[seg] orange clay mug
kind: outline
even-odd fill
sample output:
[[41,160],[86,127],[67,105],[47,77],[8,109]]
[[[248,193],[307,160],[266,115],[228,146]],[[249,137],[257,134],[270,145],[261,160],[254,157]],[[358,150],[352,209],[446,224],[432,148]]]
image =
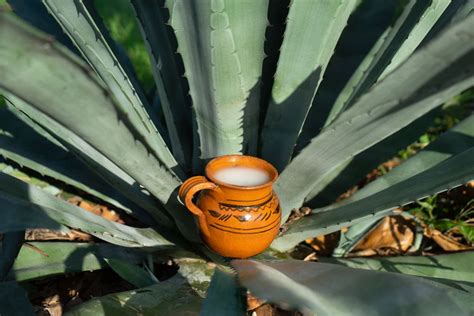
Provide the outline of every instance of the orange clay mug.
[[[191,177],[181,185],[179,192],[179,196],[189,210],[198,217],[199,228],[204,241],[211,249],[225,257],[238,258],[246,258],[258,254],[268,247],[279,231],[281,216],[279,201],[272,189],[272,185],[278,176],[276,169],[269,163],[256,157],[237,155],[228,155],[215,158],[208,163],[205,170],[206,177],[202,176]],[[238,178],[246,177],[245,172],[256,170],[256,173],[266,173],[264,182],[251,185],[235,184],[235,181],[222,181],[222,178],[216,178],[223,169],[230,169],[235,168],[233,174]],[[193,198],[198,191],[202,191],[194,205]],[[241,182],[246,179],[237,179]]]

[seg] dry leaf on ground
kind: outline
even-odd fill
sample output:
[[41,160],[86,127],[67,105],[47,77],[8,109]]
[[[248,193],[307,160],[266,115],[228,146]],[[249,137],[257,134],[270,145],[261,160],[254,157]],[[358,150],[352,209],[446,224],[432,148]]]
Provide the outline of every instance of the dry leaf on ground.
[[351,256],[368,256],[377,255],[383,252],[389,251],[396,254],[405,253],[412,245],[415,237],[414,230],[414,225],[412,221],[406,219],[401,216],[389,216],[391,217],[386,217],[367,235],[357,244],[351,254]]
[[445,235],[439,231],[435,229],[427,228],[426,227],[424,232],[425,236],[430,238],[434,240],[436,244],[437,244],[445,251],[453,252],[454,251],[470,250],[474,249],[474,247],[471,247],[467,245],[461,243],[454,238],[455,237]]

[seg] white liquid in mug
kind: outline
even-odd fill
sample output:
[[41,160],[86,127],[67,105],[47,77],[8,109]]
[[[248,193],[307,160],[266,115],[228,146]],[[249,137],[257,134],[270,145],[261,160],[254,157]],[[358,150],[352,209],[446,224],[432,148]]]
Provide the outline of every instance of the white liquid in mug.
[[229,167],[218,170],[214,175],[215,178],[221,182],[233,185],[240,186],[256,186],[261,185],[267,183],[270,179],[269,174],[263,170],[254,168],[242,167]]

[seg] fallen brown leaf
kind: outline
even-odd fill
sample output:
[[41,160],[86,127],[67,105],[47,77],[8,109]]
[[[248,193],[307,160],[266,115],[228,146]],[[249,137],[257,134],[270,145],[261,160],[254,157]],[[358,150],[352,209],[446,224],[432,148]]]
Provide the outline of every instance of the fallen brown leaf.
[[415,234],[414,233],[414,226],[412,222],[400,216],[392,216],[388,217],[385,217],[377,226],[356,245],[351,253],[351,256],[369,256],[376,255],[387,250],[389,250],[398,254],[406,252],[413,243]]
[[445,251],[453,252],[456,251],[466,250],[470,250],[474,249],[474,247],[469,246],[461,243],[455,239],[451,236],[448,236],[435,229],[433,229],[426,227],[424,231],[425,236],[426,236],[434,240],[436,244],[437,244]]
[[265,302],[265,301],[254,296],[249,292],[247,292],[247,311],[251,311],[256,309],[266,303]]

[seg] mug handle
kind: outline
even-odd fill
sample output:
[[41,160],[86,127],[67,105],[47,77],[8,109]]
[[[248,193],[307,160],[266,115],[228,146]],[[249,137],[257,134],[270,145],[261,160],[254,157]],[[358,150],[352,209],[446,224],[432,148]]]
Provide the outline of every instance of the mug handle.
[[202,190],[211,189],[215,189],[219,187],[217,185],[209,181],[203,176],[195,176],[186,180],[181,186],[178,193],[179,197],[184,204],[190,212],[197,216],[201,232],[207,237],[210,237],[210,234],[205,216],[202,210],[194,204],[192,200],[195,194]]

